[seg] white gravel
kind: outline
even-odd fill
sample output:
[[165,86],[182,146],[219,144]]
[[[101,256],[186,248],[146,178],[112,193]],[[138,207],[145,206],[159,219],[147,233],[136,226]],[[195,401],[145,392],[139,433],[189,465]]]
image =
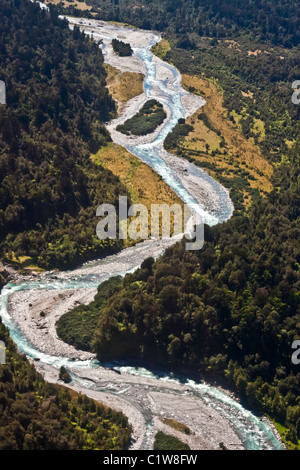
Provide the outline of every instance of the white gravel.
[[[241,442],[230,425],[219,412],[200,399],[194,396],[186,385],[181,385],[151,378],[137,376],[126,373],[118,374],[112,370],[102,367],[96,368],[76,369],[71,370],[83,379],[68,386],[125,413],[133,426],[133,441],[130,449],[152,448],[155,433],[160,429],[177,436],[189,444],[192,449],[218,449],[221,441],[230,449],[242,449]],[[55,323],[61,316],[79,303],[87,304],[92,301],[96,292],[96,288],[80,289],[41,290],[35,289],[16,292],[9,297],[9,312],[31,344],[41,351],[50,355],[85,360],[93,358],[92,354],[77,350],[61,341],[56,334]],[[67,280],[85,274],[103,275],[107,277],[131,270],[140,265],[141,260],[149,256],[158,256],[175,241],[149,240],[99,262],[89,263],[71,272],[56,273],[58,280]],[[110,43],[113,26],[91,20],[72,19],[72,23],[77,24],[96,39],[102,39],[104,44],[105,61],[122,70],[145,73],[144,63],[136,57],[120,58],[114,55]],[[165,152],[163,156],[180,180],[195,198],[213,209],[217,207],[218,202],[209,183],[200,181],[188,174],[189,163]],[[125,107],[121,117],[108,124],[113,140],[123,146],[151,142],[159,132],[160,127],[154,135],[142,137],[127,137],[115,131],[116,125],[130,117],[142,106],[148,98],[143,94],[131,100]],[[116,27],[114,36],[131,44],[133,48],[149,44],[149,40],[159,40],[159,34]],[[174,77],[166,65],[160,59],[155,58],[157,78],[169,81],[167,85],[171,89],[178,78]],[[191,427],[192,434],[188,436],[172,429],[161,422],[160,417],[171,417]],[[58,382],[58,370],[50,365],[40,362],[35,362],[36,367],[48,381]],[[187,117],[192,114],[205,102],[200,98],[186,94],[183,101]],[[103,390],[97,391],[89,389],[87,384],[95,383]],[[34,278],[43,281],[47,273]]]

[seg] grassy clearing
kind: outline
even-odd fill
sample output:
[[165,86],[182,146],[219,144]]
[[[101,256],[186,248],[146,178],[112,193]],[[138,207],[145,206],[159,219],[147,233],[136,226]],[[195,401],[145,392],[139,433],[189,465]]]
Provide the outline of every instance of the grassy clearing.
[[167,53],[167,52],[171,50],[171,46],[169,42],[165,39],[162,39],[159,43],[155,44],[151,49],[152,53],[159,57],[159,58],[164,59]]
[[66,8],[70,7],[74,7],[79,10],[85,11],[88,10],[90,11],[92,8],[92,6],[88,5],[84,2],[81,2],[77,0],[70,1],[64,0],[45,0],[44,4],[52,4],[57,5],[61,3],[64,5],[62,6]]
[[[266,134],[265,133],[265,123],[260,119],[254,118],[254,124],[252,130],[257,138],[258,140],[258,142],[262,142],[265,138]],[[254,139],[252,138],[250,138],[250,140],[253,144],[254,143]]]
[[118,103],[118,112],[121,113],[125,103],[131,99],[143,93],[143,89],[144,75],[140,73],[128,72],[122,72],[116,68],[106,64],[105,67],[107,74],[107,87],[114,100]]
[[41,268],[34,264],[33,259],[29,256],[17,256],[13,251],[5,254],[4,260],[11,265],[16,269],[22,272],[42,272],[45,270]]
[[[126,187],[130,195],[132,203],[139,203],[146,206],[150,215],[151,204],[167,204],[171,206],[178,203],[183,208],[183,202],[175,193],[164,181],[157,173],[139,159],[117,144],[111,143],[101,149],[97,154],[92,156],[93,161],[97,164],[101,165],[110,170],[114,174],[119,177],[121,181]],[[129,246],[135,243],[131,239],[125,241],[125,246]],[[173,223],[174,219],[173,214],[171,214],[171,233],[173,233]],[[150,231],[150,218],[148,219],[149,233]],[[160,223],[160,231],[161,229],[161,221]]]
[[175,203],[183,204],[179,197],[175,193],[163,180],[157,173],[139,159],[117,144],[111,143],[101,149],[97,154],[92,156],[93,161],[97,164],[101,165],[108,169],[118,176],[129,192],[133,203],[142,203],[149,209],[152,204],[161,204],[165,203],[171,205]]
[[130,24],[125,22],[112,21],[108,21],[108,23],[122,27],[126,27],[136,29],[136,26]]
[[288,450],[300,450],[300,441],[299,439],[297,443],[295,442],[291,442],[289,439],[289,429],[277,422],[273,419],[269,417],[273,423],[277,430],[280,435],[283,442],[286,446]]
[[[241,116],[234,115],[234,123],[229,119],[228,113],[224,107],[222,94],[213,82],[201,77],[183,75],[183,87],[205,97],[206,103],[202,109],[186,120],[187,124],[191,125],[194,129],[188,136],[181,140],[178,151],[184,156],[190,157],[208,170],[213,176],[221,181],[229,188],[233,182],[243,196],[241,196],[241,203],[246,207],[250,205],[253,194],[257,191],[262,194],[271,191],[272,187],[270,180],[273,170],[272,165],[262,156],[258,147],[252,142],[248,140],[241,134],[239,123]],[[265,134],[264,123],[260,120],[256,119],[254,126],[257,137],[262,140]]]
[[154,450],[190,450],[190,447],[185,443],[181,441],[177,438],[159,431],[156,435],[155,438],[154,446]]
[[160,418],[163,423],[173,428],[174,429],[187,435],[191,435],[191,431],[189,427],[184,424],[179,422],[174,419],[168,418]]

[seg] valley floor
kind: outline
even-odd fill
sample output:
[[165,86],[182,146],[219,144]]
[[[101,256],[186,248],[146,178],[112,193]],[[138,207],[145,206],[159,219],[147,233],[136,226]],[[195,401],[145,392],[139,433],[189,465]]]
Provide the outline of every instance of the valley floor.
[[[89,361],[94,357],[91,353],[79,351],[61,341],[56,334],[55,323],[62,315],[80,303],[87,304],[92,301],[96,293],[96,287],[103,280],[113,275],[123,274],[138,267],[145,258],[162,254],[166,247],[173,244],[174,240],[148,240],[97,263],[91,263],[71,272],[54,273],[49,280],[49,273],[42,274],[34,278],[20,278],[19,282],[48,282],[55,287],[55,282],[62,283],[56,291],[45,288],[41,289],[35,288],[12,293],[9,297],[8,311],[13,321],[21,330],[24,336],[39,354],[35,363],[36,367],[49,382],[58,382],[58,369],[51,365],[51,357],[58,359],[56,365],[65,358],[70,358],[70,369],[76,380],[68,386],[125,413],[133,427],[133,441],[130,449],[152,449],[156,431],[161,430],[178,437],[193,449],[220,449],[221,442],[227,449],[240,449],[244,447],[236,429],[228,418],[228,412],[235,422],[244,417],[243,411],[230,408],[226,401],[221,403],[213,398],[196,393],[187,383],[183,384],[169,378],[158,378],[126,372],[126,368],[117,371],[107,367],[89,367]],[[162,156],[182,184],[194,198],[213,213],[220,209],[220,203],[213,185],[209,181],[193,173],[193,164],[163,151]],[[153,141],[160,130],[154,135],[138,138],[126,138],[115,131],[116,125],[138,110],[148,97],[144,93],[130,100],[123,110],[122,116],[108,125],[114,141],[127,147],[129,142],[136,145]],[[110,56],[112,66],[116,65],[123,70],[130,70],[139,73],[144,73],[143,64],[135,57],[123,63],[112,57],[109,44],[105,44],[106,60]],[[172,88],[177,80],[159,58],[154,58],[158,80],[170,79],[168,86]],[[205,103],[202,99],[185,94],[183,102],[187,117],[197,111]],[[189,427],[192,432],[188,435],[175,430],[162,422],[161,417],[171,418]],[[76,279],[81,276],[94,277],[94,285],[87,288],[76,288]],[[130,30],[128,37],[133,45],[140,45],[141,34]],[[232,212],[234,208],[225,189],[224,196]],[[254,417],[249,425],[260,426],[260,420]],[[95,27],[91,19],[87,21],[93,24],[85,28],[91,32]],[[80,367],[80,361],[87,361],[88,367]],[[68,285],[75,281],[74,287],[64,288],[62,284]],[[246,421],[242,424],[248,433]],[[229,218],[226,212],[224,219]]]

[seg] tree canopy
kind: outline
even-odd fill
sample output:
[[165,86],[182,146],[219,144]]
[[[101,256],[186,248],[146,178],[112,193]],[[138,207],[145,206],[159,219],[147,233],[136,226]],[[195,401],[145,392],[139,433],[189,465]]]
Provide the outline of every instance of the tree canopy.
[[119,194],[127,194],[126,189],[111,172],[93,164],[89,155],[111,140],[103,124],[115,111],[115,105],[106,88],[106,74],[103,64],[103,56],[98,46],[76,28],[71,32],[66,21],[58,19],[56,12],[43,10],[28,0],[2,0],[0,15],[0,79],[6,82],[7,96],[7,106],[0,106],[0,255],[9,262],[17,262],[25,256],[29,258],[28,262],[43,267],[67,267],[119,248],[121,243],[112,241],[100,241],[96,236],[96,208],[103,202],[116,203]]

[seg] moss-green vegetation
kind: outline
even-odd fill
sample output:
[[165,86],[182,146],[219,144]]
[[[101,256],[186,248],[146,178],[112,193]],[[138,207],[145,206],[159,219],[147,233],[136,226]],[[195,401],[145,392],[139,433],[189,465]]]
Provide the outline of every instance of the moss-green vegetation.
[[72,380],[71,376],[67,370],[66,370],[64,366],[61,366],[59,374],[59,377],[62,381],[66,383],[70,383]]
[[65,342],[73,345],[77,348],[83,350],[92,350],[93,346],[94,334],[95,334],[101,311],[107,304],[110,298],[118,289],[121,283],[121,277],[114,277],[99,286],[98,291],[93,302],[89,306],[81,305],[72,310],[61,317],[56,324],[58,336]]
[[299,431],[297,434],[297,429],[294,428],[294,426],[288,428],[274,420],[272,420],[275,427],[280,435],[283,442],[286,446],[288,450],[300,450],[300,440]]
[[167,150],[173,150],[177,148],[181,140],[186,136],[194,129],[191,125],[187,124],[186,124],[184,119],[180,119],[177,124],[172,131],[167,136],[164,142],[164,148]]
[[[203,114],[209,118],[199,122],[202,113],[188,120],[196,129],[185,139],[173,140],[171,149],[198,165],[208,169],[210,173],[228,188],[236,209],[243,210],[243,206],[249,207],[251,202],[271,189],[270,182],[270,164],[279,165],[287,160],[289,150],[295,142],[294,136],[299,132],[299,108],[291,104],[290,77],[293,73],[295,60],[299,60],[299,51],[295,49],[288,50],[278,46],[273,48],[261,43],[254,46],[244,38],[233,40],[219,41],[212,47],[208,38],[195,38],[196,46],[191,52],[174,46],[165,58],[174,64],[184,73],[183,84],[190,92],[202,94],[207,100]],[[216,97],[216,93],[222,93],[224,111],[216,112],[219,108]],[[259,52],[255,55],[248,52],[254,49]],[[211,92],[217,83],[219,91]],[[228,123],[233,125],[231,129]]]
[[59,20],[55,14],[48,15],[36,5],[26,0],[14,1],[3,0],[0,13],[0,79],[6,81],[7,95],[7,106],[0,106],[0,256],[18,267],[28,264],[45,268],[70,266],[120,248],[121,244],[116,241],[103,241],[98,239],[95,232],[98,221],[95,215],[99,204],[105,202],[115,203],[119,194],[127,194],[126,189],[111,172],[92,163],[89,155],[111,140],[102,123],[115,113],[115,106],[105,87],[106,74],[100,49],[75,28],[72,33],[66,21]]
[[173,436],[166,434],[161,431],[159,431],[156,435],[153,449],[156,450],[190,450],[190,447],[179,439]]
[[[291,99],[291,77],[295,74],[294,70],[295,62],[299,61],[299,50],[295,48],[290,50],[279,47],[271,47],[260,42],[254,45],[244,38],[235,40],[220,41],[211,47],[209,38],[195,38],[195,48],[188,51],[175,46],[166,54],[166,59],[176,65],[182,73],[194,76],[203,77],[217,85],[223,96],[223,105],[226,110],[227,117],[243,135],[247,139],[259,148],[263,156],[271,162],[281,162],[283,156],[287,154],[289,147],[288,142],[294,142],[295,127],[299,118],[299,107],[292,104]],[[207,113],[204,105],[205,119],[204,124],[210,129],[211,108]],[[191,92],[201,93],[197,87],[192,86],[194,81],[190,80],[190,85],[186,88]],[[261,52],[256,55],[249,55],[249,50],[257,49]],[[219,149],[219,154],[227,150],[226,145]],[[226,135],[218,128],[221,132],[226,141]],[[247,93],[240,92],[247,89]],[[283,61],[278,57],[284,57]],[[209,91],[207,86],[205,91]]]
[[[219,152],[212,150],[210,145],[206,142],[206,149],[201,149],[201,143],[205,141],[201,126],[199,131],[194,134],[200,136],[185,141],[185,137],[194,131],[194,127],[183,120],[180,121],[173,130],[165,139],[164,146],[166,150],[175,152],[188,160],[198,166],[205,169],[214,176],[217,180],[230,189],[230,196],[234,204],[236,210],[242,210],[245,202],[250,195],[252,202],[257,200],[260,194],[257,185],[253,186],[252,181],[256,181],[255,177],[248,171],[248,166],[242,166],[239,159],[237,158],[234,167],[234,160],[228,159],[221,156]],[[208,135],[210,137],[213,132],[215,137],[220,135],[220,131],[213,126],[206,113],[202,112],[196,118],[200,121],[211,131]],[[222,146],[222,139],[219,139],[216,144],[217,147]],[[212,138],[209,142],[214,142]],[[196,148],[199,144],[199,149]],[[262,187],[266,188],[261,184]]]
[[95,347],[100,360],[132,358],[159,362],[170,367],[186,367],[223,377],[251,407],[266,412],[298,436],[300,432],[300,409],[298,401],[300,387],[298,367],[291,363],[291,344],[299,335],[300,298],[298,294],[300,281],[298,260],[299,256],[299,169],[298,146],[290,151],[289,158],[292,164],[281,165],[276,172],[275,189],[265,200],[261,199],[249,209],[247,215],[236,215],[225,224],[211,228],[206,227],[204,248],[198,252],[186,252],[184,242],[168,249],[163,257],[154,263],[152,259],[145,260],[140,269],[124,278],[121,286],[101,312],[96,334]]
[[[204,248],[199,252],[186,252],[183,244],[178,244],[166,251],[165,255],[154,263],[151,259],[144,262],[141,268],[125,277],[119,290],[113,294],[108,305],[99,304],[99,318],[94,345],[100,359],[118,359],[131,357],[156,361],[173,368],[180,366],[207,373],[214,377],[225,379],[251,407],[269,414],[279,423],[288,440],[296,445],[300,435],[300,369],[291,362],[291,344],[299,335],[300,308],[299,233],[300,107],[291,103],[291,83],[299,74],[299,49],[295,47],[299,42],[299,20],[295,2],[269,2],[262,0],[260,9],[254,4],[225,4],[220,2],[181,0],[174,2],[151,0],[142,8],[128,8],[128,0],[119,0],[117,7],[101,0],[90,0],[102,19],[113,19],[133,23],[144,28],[164,30],[171,49],[163,56],[178,67],[182,73],[211,80],[223,94],[226,117],[247,140],[253,142],[268,161],[276,166],[272,180],[273,190],[264,198],[257,194],[247,212],[243,211],[241,199],[235,199],[237,210],[231,220],[220,226],[206,229]],[[236,185],[241,194],[251,185],[253,176],[240,159],[238,154],[229,171],[227,185]],[[202,130],[215,134],[207,151],[210,158],[206,165],[216,169],[216,151],[229,152],[216,132],[220,128],[205,118],[201,122]],[[187,88],[201,95],[201,89],[190,83]],[[136,0],[135,5],[141,7],[141,2]],[[8,157],[7,165],[14,165]]]
[[181,423],[174,419],[168,418],[161,418],[161,421],[171,427],[178,431],[182,432],[185,434],[190,435],[191,433],[191,431],[189,427],[182,423]]
[[154,54],[163,60],[165,57],[168,51],[171,50],[171,47],[169,43],[166,39],[162,39],[159,43],[155,44],[151,49],[151,50],[153,53]]
[[130,45],[130,44],[125,43],[122,41],[115,39],[113,39],[112,42],[112,46],[115,53],[121,57],[125,57],[130,56],[133,54],[133,51]]
[[[134,97],[139,95],[143,93],[143,84],[145,76],[141,73],[127,72],[122,72],[116,68],[109,65],[110,64],[105,64],[105,68],[107,73],[107,78],[106,80],[109,91],[112,96],[118,103],[120,108],[128,101]],[[121,113],[121,109],[119,109],[119,114]]]
[[300,22],[296,2],[290,2],[286,0],[274,0],[270,2],[266,0],[255,1],[251,3],[237,0],[225,3],[221,0],[212,1],[208,0],[150,0],[118,0],[117,4],[101,0],[86,0],[87,4],[93,7],[90,13],[78,10],[75,5],[70,7],[70,10],[64,10],[62,6],[60,11],[67,11],[79,16],[85,16],[103,20],[113,20],[125,23],[129,23],[144,29],[175,32],[181,37],[181,47],[189,49],[194,46],[194,35],[209,36],[211,45],[215,45],[218,39],[230,38],[240,36],[248,37],[251,41],[266,40],[274,45],[282,44],[286,47],[298,46],[300,39]]
[[127,448],[130,438],[131,428],[126,417],[122,413],[114,411],[86,397],[71,391],[63,387],[47,383],[23,355],[18,354],[6,328],[0,321],[0,340],[6,343],[6,365],[0,365],[0,450],[117,450]]
[[166,117],[166,114],[163,108],[163,105],[156,100],[152,99],[146,102],[138,113],[122,125],[117,126],[117,131],[127,135],[144,135],[152,133],[158,126],[162,124]]

